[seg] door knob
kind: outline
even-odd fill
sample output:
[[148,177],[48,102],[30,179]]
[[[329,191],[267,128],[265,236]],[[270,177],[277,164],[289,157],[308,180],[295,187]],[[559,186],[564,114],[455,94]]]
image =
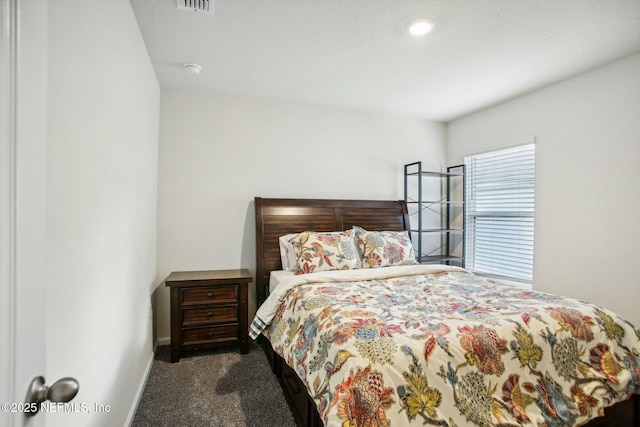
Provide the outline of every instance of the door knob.
[[61,378],[50,386],[45,385],[45,379],[41,375],[33,379],[29,386],[25,402],[31,405],[35,404],[35,410],[32,412],[27,412],[26,415],[30,416],[34,415],[39,411],[41,403],[47,400],[54,402],[69,402],[76,396],[79,390],[79,384],[76,379],[69,377]]

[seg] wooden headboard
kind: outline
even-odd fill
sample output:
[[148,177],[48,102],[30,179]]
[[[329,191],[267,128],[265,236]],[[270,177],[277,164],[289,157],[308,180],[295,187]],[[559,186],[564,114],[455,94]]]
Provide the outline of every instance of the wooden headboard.
[[268,294],[270,271],[282,269],[278,238],[286,234],[307,231],[325,232],[346,230],[355,225],[374,231],[388,230],[395,231],[410,230],[409,216],[406,204],[403,200],[395,201],[316,199],[275,199],[255,197],[256,228],[256,290],[258,306],[262,303]]

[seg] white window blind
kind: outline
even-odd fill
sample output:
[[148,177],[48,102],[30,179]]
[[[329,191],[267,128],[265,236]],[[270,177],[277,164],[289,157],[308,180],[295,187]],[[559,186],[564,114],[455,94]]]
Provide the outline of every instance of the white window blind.
[[474,271],[493,274],[527,281],[531,281],[533,276],[534,221],[535,179],[535,146],[532,139],[527,145],[465,157],[466,175],[466,232],[465,257],[466,267]]

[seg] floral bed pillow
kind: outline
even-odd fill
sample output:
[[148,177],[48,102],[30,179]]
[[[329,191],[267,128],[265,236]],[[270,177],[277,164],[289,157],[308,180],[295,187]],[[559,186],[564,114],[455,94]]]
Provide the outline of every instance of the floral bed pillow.
[[412,265],[417,263],[412,245],[407,231],[368,231],[360,227],[353,226],[361,258],[362,268],[374,268],[399,265]]
[[357,250],[353,230],[336,233],[326,233],[304,232],[291,239],[290,242],[293,246],[296,254],[297,266],[296,274],[304,274],[321,271],[353,269],[359,268],[359,261],[357,255]]

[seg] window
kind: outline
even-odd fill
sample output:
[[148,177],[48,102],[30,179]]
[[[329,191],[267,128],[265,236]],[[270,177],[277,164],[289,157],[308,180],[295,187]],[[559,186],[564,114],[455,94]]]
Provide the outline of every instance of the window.
[[487,273],[529,282],[533,280],[534,216],[535,182],[535,146],[532,139],[527,145],[465,157],[466,175],[466,227],[465,264],[468,269],[481,273]]

